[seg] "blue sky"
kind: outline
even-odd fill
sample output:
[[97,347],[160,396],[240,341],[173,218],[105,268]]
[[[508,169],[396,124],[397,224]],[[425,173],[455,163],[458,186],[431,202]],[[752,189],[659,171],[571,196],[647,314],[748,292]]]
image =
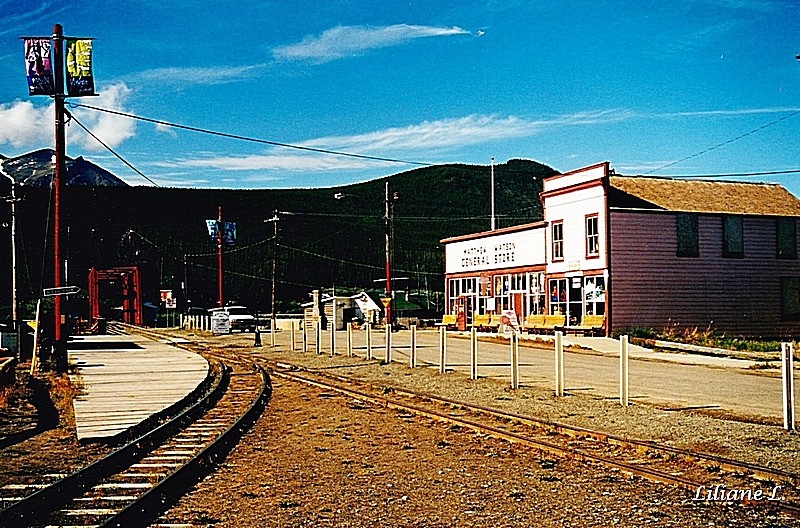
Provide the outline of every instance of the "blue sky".
[[[0,154],[12,156],[53,145],[51,100],[27,95],[21,36],[50,36],[54,22],[63,25],[66,36],[94,37],[94,76],[99,97],[69,100],[152,119],[272,142],[413,162],[487,164],[514,158],[534,159],[563,172],[607,160],[621,174],[692,175],[800,170],[800,32],[800,13],[794,0],[558,1],[290,1],[54,1],[0,0]],[[325,154],[201,134],[82,108],[72,108],[75,117],[159,186],[223,188],[271,188],[332,186],[363,181],[410,169],[417,165]],[[74,123],[68,130],[67,155],[83,155],[136,186],[151,184],[118,161]],[[781,183],[800,197],[800,173],[741,178]]]

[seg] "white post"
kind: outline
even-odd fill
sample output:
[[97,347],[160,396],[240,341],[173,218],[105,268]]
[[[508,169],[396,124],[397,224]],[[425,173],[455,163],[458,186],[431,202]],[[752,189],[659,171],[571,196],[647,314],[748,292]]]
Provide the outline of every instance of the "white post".
[[629,358],[628,349],[629,347],[627,334],[620,337],[620,405],[627,407],[629,404],[629,393],[628,374]]
[[295,322],[290,320],[290,349],[291,351],[295,351]]
[[562,340],[563,333],[560,331],[555,331],[554,336],[555,364],[555,394],[558,398],[564,396],[564,361],[563,338]]
[[352,324],[348,323],[346,327],[347,331],[346,339],[347,341],[347,356],[352,358],[353,354],[353,339]]
[[270,321],[270,346],[275,349],[276,343],[276,331],[277,321],[275,318],[271,318]]
[[440,329],[439,352],[439,373],[446,373],[446,327],[441,325]]
[[416,325],[410,325],[410,344],[409,365],[411,369],[416,368],[416,329],[417,329]]
[[321,344],[321,333],[322,329],[321,325],[322,321],[321,317],[317,319],[315,329],[315,350],[317,355],[322,355]]
[[330,330],[330,357],[333,357],[335,355],[336,333],[336,326],[335,315],[334,315]]
[[471,379],[476,380],[478,379],[478,368],[477,364],[478,360],[477,329],[475,327],[471,327],[470,344],[470,365]]
[[372,335],[371,322],[368,322],[366,328],[366,354],[365,359],[370,360],[372,359]]
[[330,339],[331,340],[330,347],[330,354],[332,358],[335,353],[336,338],[337,318],[337,303],[336,298],[335,289],[334,287],[332,302],[332,314],[331,321],[332,319]]
[[516,331],[512,331],[510,340],[511,346],[511,389],[519,389],[519,339]]
[[781,343],[782,353],[782,376],[784,428],[790,432],[795,429],[794,402],[793,356],[794,352],[792,343]]
[[386,346],[385,355],[385,363],[390,364],[392,359],[391,352],[391,325],[387,324],[385,328],[385,342]]

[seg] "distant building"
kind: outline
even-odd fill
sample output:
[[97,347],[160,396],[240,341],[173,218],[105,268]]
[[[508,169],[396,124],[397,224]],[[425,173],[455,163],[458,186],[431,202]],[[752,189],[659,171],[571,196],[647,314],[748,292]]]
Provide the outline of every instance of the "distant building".
[[659,330],[670,325],[706,328],[737,335],[800,336],[800,261],[797,254],[800,201],[780,185],[767,184],[616,176],[607,162],[544,179],[542,194],[544,221],[442,240],[445,253],[446,297],[448,313],[463,305],[467,315],[513,310],[520,321],[533,313],[566,313],[568,324],[578,324],[585,314],[604,315],[606,332],[634,327],[647,327]]

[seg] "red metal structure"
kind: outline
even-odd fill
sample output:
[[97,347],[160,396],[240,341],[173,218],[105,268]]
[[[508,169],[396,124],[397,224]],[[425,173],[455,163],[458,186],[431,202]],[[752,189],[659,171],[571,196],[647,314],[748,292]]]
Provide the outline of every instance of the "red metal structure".
[[90,324],[94,325],[100,316],[99,295],[99,281],[119,281],[122,297],[122,312],[123,322],[139,325],[143,324],[143,311],[139,269],[133,265],[129,267],[118,267],[98,270],[94,268],[90,269],[88,280],[89,306]]

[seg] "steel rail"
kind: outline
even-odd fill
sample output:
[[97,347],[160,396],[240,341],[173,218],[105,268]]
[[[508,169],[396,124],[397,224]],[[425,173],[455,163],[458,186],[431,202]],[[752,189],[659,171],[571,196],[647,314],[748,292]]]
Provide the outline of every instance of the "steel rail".
[[[722,470],[745,473],[759,480],[784,482],[797,486],[800,482],[800,475],[786,471],[706,453],[700,453],[647,440],[635,439],[573,425],[547,420],[487,406],[483,406],[406,388],[389,386],[393,392],[426,399],[448,405],[456,405],[464,409],[502,419],[511,419],[550,431],[575,437],[589,437],[609,444],[661,452],[665,454],[677,456],[708,466],[717,466]],[[320,376],[336,379],[348,383],[364,382],[343,376],[331,374],[310,369],[305,369]]]
[[[387,408],[406,411],[435,420],[461,426],[474,431],[512,442],[529,446],[547,453],[562,456],[566,455],[574,459],[592,462],[617,469],[632,475],[641,477],[653,482],[674,485],[687,490],[698,491],[704,484],[675,474],[607,457],[569,446],[565,446],[473,421],[391,399],[387,397],[368,393],[363,391],[305,377],[298,371],[273,370],[273,375],[286,379],[337,392],[359,399],[374,402]],[[778,509],[800,518],[800,505],[781,501],[776,503]],[[517,420],[517,416],[493,409],[494,417]],[[440,399],[444,404],[461,405],[464,403],[456,400]],[[330,379],[338,376],[327,376],[316,372],[304,371],[308,373]],[[431,396],[401,389],[409,394],[428,398]],[[483,412],[474,405],[475,412]],[[434,396],[431,400],[439,398]]]
[[132,460],[137,460],[157,445],[163,442],[188,423],[194,420],[214,404],[224,393],[228,380],[228,369],[220,364],[213,363],[208,375],[214,375],[214,383],[183,411],[151,430],[132,440],[120,448],[85,467],[41,489],[0,511],[0,526],[27,526],[44,519],[53,511],[63,506],[70,500],[78,496],[101,480],[130,465]]
[[122,510],[117,514],[107,519],[97,526],[109,527],[148,526],[166,511],[200,479],[211,472],[230,452],[249,428],[257,421],[271,397],[272,391],[271,378],[263,367],[254,365],[261,378],[261,385],[258,390],[258,396],[238,419],[211,443],[199,452],[186,464],[179,468]]

